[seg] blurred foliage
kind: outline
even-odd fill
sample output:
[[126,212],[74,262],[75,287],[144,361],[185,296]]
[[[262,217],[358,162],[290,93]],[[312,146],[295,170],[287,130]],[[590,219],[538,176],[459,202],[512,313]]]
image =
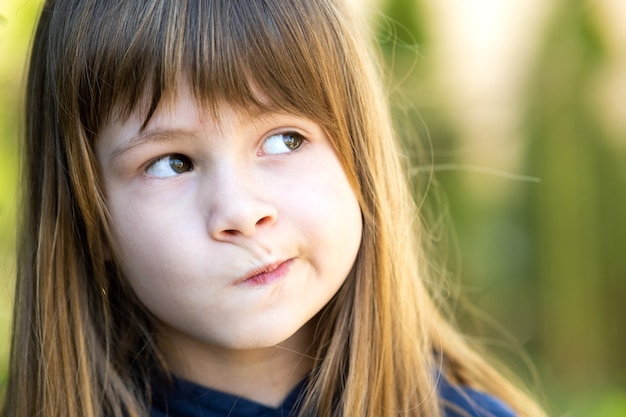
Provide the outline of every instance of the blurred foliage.
[[[621,407],[621,415],[626,415],[624,395],[611,397],[605,390],[626,387],[626,359],[623,354],[626,347],[623,320],[626,315],[623,297],[626,292],[626,258],[621,253],[626,243],[626,228],[623,223],[626,204],[626,133],[617,125],[612,126],[602,113],[608,104],[600,99],[601,80],[616,51],[611,50],[606,33],[606,22],[599,21],[591,11],[588,2],[578,0],[562,3],[555,14],[531,77],[528,90],[526,120],[528,147],[527,165],[543,179],[543,184],[528,195],[527,224],[532,233],[534,269],[528,284],[532,294],[536,294],[537,333],[532,348],[541,353],[543,370],[550,382],[559,389],[597,399],[600,405],[591,415],[620,414],[614,407]],[[622,96],[621,108],[626,107],[626,97]]]
[[[624,56],[626,45],[608,42],[608,25],[587,0],[554,1],[536,56],[524,71],[520,108],[523,171],[542,181],[509,181],[504,192],[485,194],[498,179],[487,178],[469,183],[467,170],[439,171],[427,203],[431,219],[440,219],[448,212],[453,237],[435,233],[446,242],[439,248],[448,253],[449,279],[459,279],[467,297],[503,327],[486,318],[482,333],[487,341],[500,340],[509,333],[519,340],[536,365],[546,398],[556,414],[605,417],[626,415],[626,370],[624,325],[626,285],[626,258],[619,253],[626,247],[624,216],[626,209],[626,123],[626,96],[610,102],[616,95],[607,77]],[[436,86],[432,53],[439,45],[429,37],[428,1],[414,2],[390,0],[383,2],[390,24],[397,27],[380,35],[385,58],[401,88],[401,95],[415,106],[414,123],[405,136],[411,150],[415,131],[433,152],[428,156],[412,155],[414,163],[438,166],[463,166],[465,153],[456,151],[467,146],[462,126],[456,125],[453,113],[459,111]],[[517,358],[515,346],[495,342],[494,350],[533,383],[534,371]],[[399,35],[400,43],[391,43],[385,33],[408,33],[414,34],[412,47],[405,45],[412,38]],[[403,100],[395,101],[400,118],[407,115]],[[606,117],[610,110],[619,117]]]
[[[437,244],[438,256],[447,262],[451,280],[459,279],[468,297],[521,343],[536,364],[547,397],[559,415],[614,417],[626,415],[625,337],[622,323],[626,313],[626,258],[620,253],[626,245],[624,214],[626,207],[626,132],[608,116],[612,107],[603,91],[612,89],[605,81],[617,53],[614,45],[607,41],[606,24],[584,0],[555,1],[537,56],[524,72],[520,112],[524,172],[542,179],[540,183],[516,180],[506,184],[506,192],[486,194],[466,181],[466,170],[439,171],[437,183],[429,181],[437,166],[463,165],[464,135],[462,127],[456,124],[450,99],[440,91],[430,53],[438,47],[432,41],[432,23],[427,0],[385,0],[380,6],[387,17],[374,22],[384,59],[392,74],[389,87],[398,126],[416,169],[416,186],[419,192],[432,189],[423,210],[430,213],[430,230],[435,239],[448,242]],[[3,162],[0,166],[0,387],[6,374],[13,279],[18,160],[17,156],[25,55],[40,1],[11,0],[0,4],[0,155]],[[533,380],[533,372],[506,347],[499,347],[499,353],[528,379]],[[503,332],[490,324],[484,331],[486,340],[500,340]],[[492,179],[484,178],[482,187],[489,191]],[[439,227],[447,222],[451,235]],[[626,108],[626,97],[616,104]]]
[[0,158],[2,162],[0,166],[0,388],[6,375],[10,335],[10,320],[15,270],[15,238],[17,183],[19,166],[18,159],[18,140],[20,125],[22,84],[27,51],[35,18],[39,9],[40,1],[31,1],[8,0],[0,3]]

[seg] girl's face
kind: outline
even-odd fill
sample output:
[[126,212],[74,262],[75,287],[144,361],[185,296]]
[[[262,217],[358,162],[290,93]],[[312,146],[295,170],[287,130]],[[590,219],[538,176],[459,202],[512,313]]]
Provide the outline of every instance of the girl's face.
[[189,90],[182,88],[173,104],[160,106],[145,130],[139,133],[143,118],[137,112],[125,123],[112,121],[103,127],[95,145],[111,219],[115,253],[125,276],[141,301],[164,325],[163,338],[184,352],[186,344],[234,350],[253,349],[274,346],[297,334],[327,303],[343,283],[353,264],[361,241],[362,226],[359,206],[331,142],[318,124],[305,118],[288,114],[270,114],[254,117],[223,104],[219,118],[215,119],[198,107]]

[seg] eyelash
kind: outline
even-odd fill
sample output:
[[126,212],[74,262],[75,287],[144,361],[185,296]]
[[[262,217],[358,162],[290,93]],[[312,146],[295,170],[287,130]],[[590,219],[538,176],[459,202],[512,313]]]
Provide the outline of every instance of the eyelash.
[[[194,165],[191,158],[179,153],[173,153],[160,156],[150,161],[144,171],[149,176],[157,178],[167,178],[177,176],[187,172],[193,171]],[[261,146],[263,152],[258,153],[261,155],[278,155],[287,154],[299,150],[306,143],[306,138],[299,132],[290,130],[286,131],[273,133],[265,137]],[[276,137],[289,138],[290,144],[285,141],[279,142],[276,145],[269,140]],[[158,164],[169,159],[169,164],[165,167],[159,167]],[[272,152],[268,152],[264,147],[274,145]],[[151,173],[150,170],[156,170],[155,166],[160,169]],[[283,147],[283,149],[275,148],[277,147]]]
[[[164,178],[176,176],[193,170],[193,163],[190,158],[184,155],[176,153],[172,153],[158,157],[150,162],[144,171],[148,175],[158,178]],[[151,175],[150,171],[156,167],[158,163],[159,163],[168,159],[171,161],[167,166],[171,169],[170,173],[163,172],[159,175],[155,173]],[[175,161],[178,161],[182,163],[176,164],[172,163]],[[177,170],[175,166],[179,168]]]
[[263,141],[261,148],[263,149],[267,146],[271,145],[270,139],[276,137],[290,138],[293,146],[294,139],[296,143],[293,147],[289,145],[284,141],[277,146],[284,146],[286,150],[279,150],[274,153],[269,153],[270,155],[274,155],[287,154],[298,150],[306,143],[306,138],[300,133],[296,131],[278,131],[280,132],[273,133],[267,136]]

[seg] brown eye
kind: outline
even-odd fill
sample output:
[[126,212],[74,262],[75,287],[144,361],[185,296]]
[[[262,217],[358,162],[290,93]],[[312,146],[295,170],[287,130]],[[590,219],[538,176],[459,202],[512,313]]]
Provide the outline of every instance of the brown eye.
[[179,174],[189,171],[192,169],[191,161],[186,157],[182,155],[173,155],[169,157],[169,163],[172,170],[173,171]]
[[156,160],[150,164],[146,170],[146,174],[153,177],[162,178],[171,177],[193,170],[193,164],[189,158],[180,154],[169,154],[171,155],[166,155]]
[[295,150],[299,148],[301,146],[302,142],[302,137],[299,135],[290,133],[288,134],[281,135],[285,138],[283,140],[286,146],[291,150]]
[[266,154],[275,155],[287,153],[294,151],[300,148],[304,141],[304,137],[300,134],[296,132],[284,132],[274,134],[268,137],[263,144],[263,152]]

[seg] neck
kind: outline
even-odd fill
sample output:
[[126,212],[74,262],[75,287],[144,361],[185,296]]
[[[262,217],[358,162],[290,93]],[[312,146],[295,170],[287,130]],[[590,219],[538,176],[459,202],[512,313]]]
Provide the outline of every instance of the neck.
[[311,355],[312,333],[312,324],[307,324],[291,337],[278,345],[266,348],[241,350],[218,347],[188,339],[182,342],[183,335],[179,335],[175,343],[162,343],[169,369],[178,376],[198,384],[220,391],[239,396],[272,407],[278,407],[291,391],[313,368],[313,359]]

